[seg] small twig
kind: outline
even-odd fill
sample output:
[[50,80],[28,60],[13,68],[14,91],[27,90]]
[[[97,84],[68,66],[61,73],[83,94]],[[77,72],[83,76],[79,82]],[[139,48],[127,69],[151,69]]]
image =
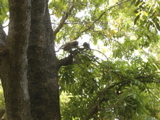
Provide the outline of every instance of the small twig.
[[[90,24],[94,22],[87,21],[89,22],[84,21],[80,22],[75,22],[69,21],[64,23],[65,24],[72,24],[83,25],[84,27],[84,24]],[[97,22],[99,21],[95,22],[96,23],[101,24],[105,24],[107,22]],[[57,23],[53,23],[51,24],[58,25]]]
[[100,51],[95,49],[90,49],[96,51],[100,53],[108,60],[108,58],[104,53]]
[[74,38],[74,40],[77,40],[80,36],[82,34],[87,31],[91,29],[94,25],[106,12],[105,10],[96,20],[92,22],[92,24],[85,29],[79,33],[77,37]]
[[115,7],[118,6],[122,5],[122,4],[127,2],[132,0],[126,0],[122,2],[119,2],[118,4],[118,2],[114,5],[108,8],[108,10],[110,10]]

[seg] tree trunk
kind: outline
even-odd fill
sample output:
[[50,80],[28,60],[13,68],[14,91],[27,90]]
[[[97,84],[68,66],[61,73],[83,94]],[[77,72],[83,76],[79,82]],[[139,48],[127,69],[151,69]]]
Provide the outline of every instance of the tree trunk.
[[61,119],[60,114],[59,97],[58,74],[58,70],[61,65],[57,59],[55,54],[54,45],[54,40],[55,36],[52,29],[50,19],[48,8],[48,0],[32,0],[32,2],[29,0],[9,0],[10,15],[9,34],[7,38],[7,42],[4,44],[3,42],[6,38],[1,25],[0,28],[0,49],[1,71],[0,71],[4,93],[6,107],[7,119],[10,120],[59,120]]
[[[2,66],[1,76],[5,99],[6,110],[7,116],[7,120],[31,120],[30,108],[29,99],[28,89],[27,76],[27,51],[29,35],[30,27],[30,9],[31,7],[30,0],[9,0],[10,20],[9,29],[9,33],[6,44],[6,49],[8,49],[6,54],[1,54]],[[2,48],[1,51],[3,51]]]
[[50,17],[48,9],[48,0],[32,0],[31,24],[31,29],[29,45],[28,50],[28,74],[29,88],[31,107],[31,113],[34,120],[60,120],[59,96],[58,76],[58,72],[57,63],[58,61],[55,54],[54,45],[54,37],[53,32],[51,26]]

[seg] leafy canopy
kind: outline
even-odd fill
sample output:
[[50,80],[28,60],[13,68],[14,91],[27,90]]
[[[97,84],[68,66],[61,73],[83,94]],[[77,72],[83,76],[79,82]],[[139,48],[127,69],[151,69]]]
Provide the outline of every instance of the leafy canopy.
[[[57,27],[59,24],[63,23],[63,27],[58,33],[56,37],[57,44],[74,40],[83,41],[88,41],[93,47],[93,44],[97,46],[96,50],[92,49],[91,51],[84,51],[75,56],[73,65],[62,67],[59,72],[60,80],[60,88],[62,97],[61,100],[61,111],[64,120],[69,119],[77,120],[78,119],[103,119],[112,120],[116,118],[118,119],[131,120],[156,120],[160,119],[159,97],[159,64],[158,51],[153,51],[153,47],[160,48],[155,44],[158,44],[160,37],[159,33],[160,29],[159,22],[160,24],[160,2],[154,2],[150,0],[146,1],[138,0],[128,0],[124,1],[120,0],[104,0],[100,1],[96,0],[83,0],[64,1],[54,0],[50,2],[49,7],[53,16],[52,20],[53,24],[53,29]],[[67,19],[63,21],[65,15],[68,15]],[[63,53],[58,56],[62,58],[65,53]],[[67,102],[64,102],[65,98]]]
[[[120,120],[156,120],[160,119],[160,104],[159,100],[160,96],[159,91],[159,70],[160,64],[159,60],[160,20],[160,1],[144,0],[66,0],[50,0],[49,7],[51,16],[51,20],[54,32],[56,32],[56,45],[62,44],[70,41],[77,40],[80,42],[85,41],[89,41],[92,49],[91,50],[79,52],[74,58],[74,64],[62,67],[59,71],[59,76],[61,99],[61,112],[63,120],[67,120],[72,119],[72,120],[83,119],[83,120],[94,119],[100,120],[101,119],[113,120],[116,118]],[[0,22],[3,23],[8,19],[8,5],[7,0],[0,0]],[[58,59],[65,57],[68,53],[64,52],[56,55],[60,58]],[[93,49],[94,44],[97,47]],[[58,25],[60,29],[56,29]]]

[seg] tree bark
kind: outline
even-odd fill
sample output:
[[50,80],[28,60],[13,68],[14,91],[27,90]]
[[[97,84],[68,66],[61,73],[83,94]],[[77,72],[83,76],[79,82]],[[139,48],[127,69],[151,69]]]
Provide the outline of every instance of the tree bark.
[[58,74],[58,70],[57,63],[58,61],[55,54],[54,45],[54,40],[55,36],[53,35],[53,31],[51,26],[50,17],[48,9],[48,0],[32,0],[31,24],[31,30],[29,43],[28,52],[28,74],[29,88],[31,107],[31,113],[34,119],[35,120],[60,120],[60,116],[59,97]]
[[6,110],[7,116],[7,120],[32,120],[30,112],[29,96],[28,92],[27,71],[27,51],[29,35],[30,27],[30,9],[31,7],[30,0],[9,0],[10,21],[9,28],[9,33],[5,47],[6,48],[8,52],[6,54],[2,54],[1,56],[2,64],[2,71],[1,78],[4,91]]

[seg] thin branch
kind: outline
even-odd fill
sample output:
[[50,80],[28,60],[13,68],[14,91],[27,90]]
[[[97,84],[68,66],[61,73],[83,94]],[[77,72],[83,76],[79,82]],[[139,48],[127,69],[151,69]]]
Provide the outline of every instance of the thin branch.
[[94,101],[98,101],[97,100],[99,101],[95,104],[94,102],[94,106],[90,109],[90,111],[86,117],[85,116],[85,120],[89,120],[93,115],[97,114],[100,109],[99,107],[101,103],[102,104],[104,102],[108,101],[109,99],[103,97],[104,93],[105,93],[110,89],[116,86],[117,85],[124,83],[123,84],[125,83],[126,84],[129,82],[127,81],[121,81],[123,82],[119,82],[114,84],[110,86],[105,88],[104,90],[99,93],[98,94]]
[[96,49],[90,49],[96,51],[100,53],[108,60],[108,57],[102,52]]
[[65,21],[66,21],[68,17],[71,13],[74,7],[73,3],[72,5],[68,7],[68,9],[62,17],[62,19],[61,19],[59,24],[57,28],[55,29],[54,34],[56,35],[58,33],[65,23]]
[[78,36],[73,39],[76,40],[80,37],[80,35],[87,31],[91,29],[97,21],[101,19],[101,17],[107,12],[105,11],[102,13],[101,14],[96,20],[92,22],[92,24],[82,31],[80,32]]
[[118,6],[119,6],[129,1],[132,1],[130,0],[126,0],[122,2],[119,2],[118,4],[118,2],[114,5],[108,8],[108,10],[110,10],[115,7]]
[[139,82],[146,83],[160,83],[160,81],[141,81]]
[[[98,111],[100,111],[99,107],[101,103],[102,104],[104,101],[105,103],[108,99],[109,101],[109,99],[103,97],[104,93],[105,93],[110,89],[118,85],[121,85],[117,88],[117,92],[119,90],[126,85],[130,84],[132,81],[133,80],[129,80],[127,81],[122,81],[114,84],[110,86],[105,88],[104,90],[99,93],[98,94],[94,101],[98,101],[97,100],[99,101],[95,104],[94,105],[90,110],[90,111],[86,117],[85,116],[85,120],[89,120],[92,116],[98,113]],[[160,81],[141,81],[139,82],[148,83],[160,83]],[[147,77],[138,77],[134,79],[146,78]]]
[[[88,55],[84,48],[77,48],[77,49],[70,52],[69,51],[70,55],[69,56],[64,58],[65,59],[60,59],[58,63],[58,68],[62,67],[60,66],[64,66],[68,65],[73,64],[73,60],[75,56],[79,53],[85,54],[87,56],[91,58],[96,56],[92,56],[89,51]],[[96,51],[102,54],[107,58],[105,59],[108,59],[106,55],[102,53],[102,52],[95,49],[89,49],[92,50]],[[97,60],[95,61],[98,62],[100,64]],[[76,63],[75,60],[74,63]]]
[[92,116],[98,113],[99,109],[98,110],[98,105],[97,104],[91,108],[89,113],[85,118],[85,120],[89,120]]
[[[79,33],[79,35],[75,38],[73,39],[76,40],[80,37],[80,35],[89,30],[93,27],[96,22],[100,20],[102,16],[106,13],[106,9],[105,11],[101,13],[99,17],[92,22],[92,24],[85,29]],[[115,7],[118,6],[119,6],[126,2],[130,1],[131,0],[127,0],[119,3],[116,3],[116,4],[108,8],[108,10],[110,10]]]
[[[94,22],[86,21],[76,22],[70,21],[68,21],[63,24],[72,24],[73,25],[74,24],[79,25],[83,25],[84,26],[86,24],[90,24]],[[94,23],[101,24],[106,24],[108,22],[101,22],[98,21]],[[57,23],[53,23],[51,24],[58,25]]]

